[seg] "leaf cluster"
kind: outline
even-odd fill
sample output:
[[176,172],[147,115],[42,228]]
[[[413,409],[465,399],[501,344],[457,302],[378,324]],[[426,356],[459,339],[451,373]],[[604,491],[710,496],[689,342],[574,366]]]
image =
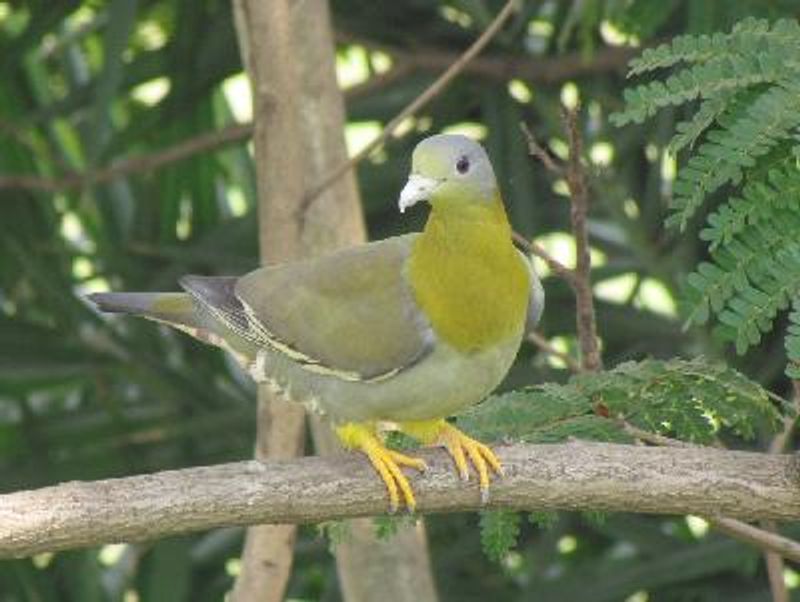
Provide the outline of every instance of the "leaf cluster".
[[[699,358],[692,360],[651,360],[624,363],[607,372],[577,375],[564,385],[544,384],[495,396],[459,418],[459,425],[482,438],[537,443],[552,442],[572,438],[607,441],[630,442],[633,438],[623,429],[625,423],[656,433],[696,443],[709,443],[726,431],[747,439],[754,439],[758,427],[773,431],[779,423],[779,412],[767,391],[732,368]],[[480,521],[481,543],[488,558],[499,562],[516,543],[520,530],[520,516],[513,511],[482,512]],[[530,521],[544,528],[553,524],[553,514],[531,514]],[[605,515],[594,513],[585,517],[591,524],[604,523]],[[797,329],[800,338],[800,312]]]
[[730,33],[697,36],[685,35],[645,52],[631,63],[630,75],[652,74],[668,68],[673,71],[663,82],[660,78],[625,90],[626,109],[612,117],[616,124],[640,123],[663,108],[699,101],[692,116],[678,124],[669,149],[675,153],[684,150],[690,153],[675,182],[668,225],[684,229],[709,198],[724,198],[709,216],[699,238],[709,243],[710,261],[702,261],[688,278],[689,321],[703,325],[713,312],[721,324],[717,332],[734,342],[739,353],[760,342],[763,334],[770,331],[779,312],[786,309],[800,291],[800,244],[795,233],[800,222],[800,173],[796,164],[800,151],[797,138],[800,121],[800,25],[794,20],[769,21],[750,18],[739,22]]
[[631,440],[621,427],[621,420],[649,431],[696,443],[709,443],[724,430],[749,440],[754,437],[758,427],[773,429],[778,422],[779,412],[765,389],[730,367],[699,358],[692,360],[673,359],[669,361],[651,360],[624,363],[607,372],[578,375],[565,384],[544,384],[495,396],[458,419],[459,425],[481,437],[535,443],[558,441],[570,438],[622,442]]

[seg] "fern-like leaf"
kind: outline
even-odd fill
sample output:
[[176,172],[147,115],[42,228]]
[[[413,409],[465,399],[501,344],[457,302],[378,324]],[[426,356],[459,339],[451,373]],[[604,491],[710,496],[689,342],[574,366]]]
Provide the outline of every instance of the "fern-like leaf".
[[628,76],[632,77],[653,70],[670,67],[682,62],[692,63],[705,61],[728,51],[728,36],[718,32],[712,36],[705,35],[697,36],[685,35],[674,38],[671,42],[660,45],[654,48],[645,49],[640,57],[635,58],[630,62]]
[[701,145],[686,167],[680,170],[674,189],[675,196],[672,205],[674,212],[667,221],[667,225],[678,225],[682,230],[707,196],[727,183],[737,184],[741,181],[744,169],[753,167],[757,159],[771,150],[779,141],[788,137],[791,130],[800,124],[800,112],[798,108],[798,90],[793,86],[789,88],[775,86],[766,90],[739,116],[727,127],[708,134],[709,141]]
[[493,397],[459,418],[459,426],[487,440],[513,440],[539,443],[576,438],[611,441],[631,441],[614,418],[622,417],[641,428],[691,441],[708,441],[723,427],[745,438],[753,436],[753,424],[775,424],[777,416],[768,395],[761,387],[730,368],[698,359],[693,361],[675,360],[667,362],[652,360],[636,363],[626,363],[604,373],[577,376],[565,385],[544,385]]
[[723,364],[714,364],[698,359],[693,361],[675,360],[665,362],[650,360],[643,362],[622,364],[601,378],[584,376],[578,377],[576,384],[582,385],[596,403],[602,403],[613,415],[617,415],[640,427],[651,431],[674,436],[686,441],[707,442],[724,427],[745,438],[754,437],[754,424],[776,425],[778,415],[767,394],[760,386]]
[[793,229],[800,226],[800,173],[793,161],[768,171],[766,181],[757,180],[744,187],[742,197],[734,197],[720,207],[708,217],[708,227],[701,231],[700,238],[709,242],[712,251],[722,245],[726,245],[747,228],[769,221],[773,221],[778,224],[789,224]]
[[681,105],[698,98],[712,98],[718,95],[744,89],[759,84],[778,82],[786,67],[778,62],[776,57],[769,56],[765,57],[732,55],[724,55],[713,58],[707,62],[695,65],[668,77],[665,82],[655,81],[624,91],[625,111],[611,115],[612,123],[619,126],[632,122],[640,123],[665,107]]
[[788,244],[792,244],[800,225],[800,216],[790,213],[777,213],[770,216],[775,219],[768,222],[754,223],[753,227],[742,231],[740,235],[729,240],[726,245],[712,252],[713,263],[703,262],[699,264],[697,270],[689,275],[687,279],[690,289],[688,297],[692,304],[692,310],[687,320],[701,325],[708,320],[710,312],[720,314],[725,308],[727,303],[738,293],[754,286],[759,275],[769,273],[773,268],[775,255]]
[[796,298],[793,303],[793,309],[789,316],[790,325],[785,340],[785,346],[788,358],[788,362],[786,370],[787,376],[793,379],[800,379],[800,298]]
[[520,530],[520,513],[509,511],[483,511],[480,515],[480,530],[481,542],[484,552],[490,560],[500,562],[512,548],[516,545]]
[[749,18],[737,24],[729,34],[717,32],[712,35],[691,36],[691,35],[678,36],[670,42],[643,51],[642,55],[631,61],[629,67],[629,77],[664,68],[672,67],[680,63],[695,63],[707,61],[714,57],[733,52],[762,47],[789,49],[795,46],[800,38],[800,26],[796,21],[787,19],[781,20],[771,27],[768,20]]
[[703,101],[699,109],[691,119],[681,122],[676,125],[677,132],[670,142],[668,147],[671,153],[676,153],[685,147],[692,147],[696,141],[728,107],[735,95],[733,91],[724,92],[713,98]]
[[729,301],[724,311],[719,314],[719,320],[730,328],[738,353],[742,354],[750,347],[760,342],[762,334],[770,331],[778,312],[787,308],[792,300],[800,294],[800,246],[794,244],[791,248],[779,250],[762,272],[756,275],[754,284],[743,288]]
[[[680,169],[673,190],[672,213],[665,223],[684,229],[707,199],[725,187],[739,187],[739,193],[721,201],[699,236],[710,243],[711,261],[703,261],[688,278],[687,297],[691,307],[689,322],[705,323],[713,313],[720,324],[716,330],[734,342],[740,354],[761,341],[762,335],[772,329],[778,314],[800,295],[800,171],[800,24],[795,20],[782,20],[772,24],[764,20],[744,19],[728,33],[709,36],[683,36],[649,51],[631,63],[631,76],[666,68],[673,70],[665,83],[656,80],[625,91],[626,108],[611,118],[617,124],[642,121],[664,107],[702,100],[694,116],[680,123],[669,147],[673,153],[691,146],[700,138],[704,139]],[[787,374],[800,375],[800,329],[795,313],[785,342],[790,361]]]

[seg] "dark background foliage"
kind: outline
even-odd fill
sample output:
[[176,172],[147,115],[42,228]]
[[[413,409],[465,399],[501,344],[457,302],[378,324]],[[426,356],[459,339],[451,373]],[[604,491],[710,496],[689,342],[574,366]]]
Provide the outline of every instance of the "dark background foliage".
[[[178,275],[240,273],[257,265],[254,174],[246,137],[219,149],[160,166],[130,170],[110,180],[102,171],[136,157],[151,157],[180,142],[233,127],[247,104],[230,5],[225,0],[98,0],[50,2],[0,2],[0,492],[77,479],[91,479],[249,458],[254,434],[254,388],[223,354],[153,324],[98,316],[80,296],[91,290],[174,290]],[[607,117],[622,108],[626,61],[644,46],[682,34],[728,30],[742,17],[795,17],[796,1],[608,0],[562,1],[528,1],[479,61],[357,171],[372,239],[421,227],[424,209],[400,220],[394,206],[415,143],[426,134],[453,127],[481,136],[493,159],[514,227],[569,262],[568,211],[565,187],[528,156],[518,124],[523,121],[558,154],[566,148],[559,119],[560,103],[579,100],[592,180],[591,229],[599,327],[605,363],[699,355],[726,360],[777,393],[786,394],[783,338],[768,335],[758,350],[738,359],[703,328],[681,329],[680,308],[684,278],[708,252],[696,235],[701,219],[682,234],[663,229],[676,163],[663,152],[684,109],[667,110],[643,125],[615,128]],[[707,531],[702,520],[684,517],[565,515],[524,517],[517,548],[496,561],[482,554],[476,515],[431,516],[428,527],[436,580],[442,600],[761,600],[769,596],[759,551]],[[486,0],[427,1],[333,0],[332,6],[347,100],[349,141],[363,144],[476,38],[502,4]],[[241,530],[223,530],[144,545],[114,546],[0,563],[0,600],[134,600],[219,600],[230,586],[241,544]],[[339,600],[336,573],[325,541],[312,527],[302,529],[289,596],[304,600]],[[564,283],[548,275],[543,334],[564,351],[575,349],[573,297]],[[563,366],[525,346],[504,388],[567,379]],[[75,173],[101,175],[102,182],[80,181]],[[800,576],[787,569],[787,584],[797,588]]]

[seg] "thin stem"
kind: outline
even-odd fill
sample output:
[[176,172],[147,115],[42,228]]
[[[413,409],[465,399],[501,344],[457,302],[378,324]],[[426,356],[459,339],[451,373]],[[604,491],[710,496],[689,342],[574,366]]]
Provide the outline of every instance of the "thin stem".
[[527,336],[528,340],[538,348],[544,352],[557,358],[564,362],[568,369],[573,373],[578,373],[583,372],[582,366],[569,354],[556,349],[548,340],[536,331],[531,331]]
[[319,195],[342,176],[357,165],[368,156],[381,144],[392,135],[402,122],[415,114],[437,96],[464,70],[467,65],[491,40],[500,30],[510,16],[518,8],[518,0],[508,0],[503,8],[497,15],[493,21],[475,42],[446,69],[422,94],[417,97],[390,121],[386,125],[378,136],[353,157],[336,167],[326,176],[322,178],[321,182],[306,195],[300,211],[305,212]]
[[516,232],[512,232],[512,239],[529,254],[535,255],[544,261],[552,272],[567,282],[573,289],[575,285],[575,276],[573,271],[553,257],[546,249],[534,241],[528,239],[522,235]]
[[[790,598],[783,576],[785,567],[782,554],[773,551],[765,551],[764,558],[773,602],[788,602]],[[793,380],[792,408],[794,412],[790,415],[785,416],[782,429],[772,439],[768,448],[768,453],[779,454],[784,452],[793,432],[800,407],[800,388],[797,381]],[[777,534],[777,524],[773,521],[762,521],[761,525],[764,530]]]
[[183,141],[160,151],[147,155],[134,156],[96,170],[69,174],[61,178],[49,178],[31,175],[14,174],[10,175],[0,175],[0,189],[22,189],[52,193],[106,183],[123,176],[156,170],[199,153],[209,151],[225,145],[246,139],[252,136],[253,127],[250,123],[233,125],[217,131],[207,132]]
[[[788,558],[796,562],[800,562],[800,543],[775,532],[775,523],[769,520],[763,529],[736,519],[719,516],[707,516],[706,519],[711,527],[735,539],[762,549],[765,553],[771,588],[775,602],[784,602],[779,590],[783,587],[783,558]],[[646,431],[638,428],[624,420],[619,420],[623,430],[637,439],[655,445],[663,447],[694,448],[703,447]],[[776,579],[780,573],[780,586]]]
[[571,205],[570,215],[573,234],[575,239],[576,259],[575,277],[576,313],[576,324],[581,350],[581,359],[583,367],[588,371],[597,371],[602,369],[602,364],[596,327],[596,322],[591,283],[591,262],[588,231],[588,222],[589,200],[584,167],[582,162],[583,152],[583,142],[578,123],[578,108],[564,110],[564,121],[569,141],[569,157],[566,163],[565,175],[570,193]]
[[529,154],[540,160],[547,170],[552,172],[557,175],[563,175],[565,170],[563,165],[557,162],[545,148],[539,144],[529,127],[524,122],[520,122],[520,127],[526,140],[528,147]]

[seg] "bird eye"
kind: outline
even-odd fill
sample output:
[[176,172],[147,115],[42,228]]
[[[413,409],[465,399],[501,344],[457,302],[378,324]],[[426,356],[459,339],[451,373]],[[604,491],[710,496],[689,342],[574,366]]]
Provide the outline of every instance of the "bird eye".
[[466,156],[461,156],[458,160],[456,164],[456,169],[459,174],[465,174],[469,170],[470,166],[470,162]]

